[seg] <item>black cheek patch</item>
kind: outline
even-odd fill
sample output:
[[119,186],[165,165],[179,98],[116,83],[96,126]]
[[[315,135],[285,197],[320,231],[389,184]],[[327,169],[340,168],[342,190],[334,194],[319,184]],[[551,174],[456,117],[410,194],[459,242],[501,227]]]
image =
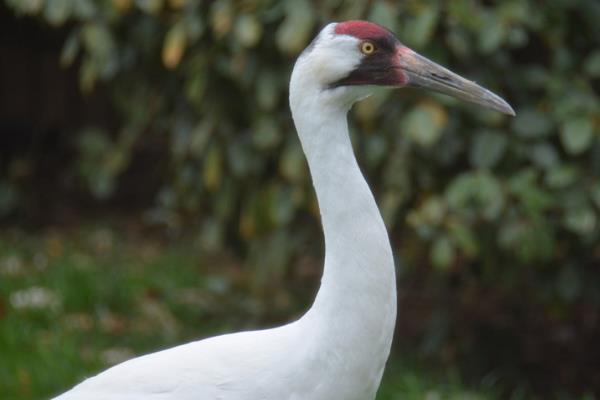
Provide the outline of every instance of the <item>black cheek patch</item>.
[[346,77],[329,85],[330,89],[342,86],[370,85],[389,86],[402,86],[408,84],[408,78],[401,69],[396,66],[395,59],[397,46],[401,44],[392,33],[390,32],[384,35],[374,36],[365,38],[364,41],[368,41],[374,44],[376,49],[374,53],[363,58],[362,63]]
[[344,86],[370,85],[389,86],[404,86],[408,81],[407,77],[400,68],[396,67],[392,58],[393,53],[383,52],[378,52],[370,56],[365,57],[356,69],[352,71],[349,75],[329,85],[329,89]]

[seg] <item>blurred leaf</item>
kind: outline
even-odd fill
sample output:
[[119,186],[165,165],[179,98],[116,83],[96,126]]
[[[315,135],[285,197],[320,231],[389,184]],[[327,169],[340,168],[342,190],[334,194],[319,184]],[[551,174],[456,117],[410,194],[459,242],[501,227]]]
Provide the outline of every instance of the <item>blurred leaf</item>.
[[469,38],[467,37],[466,32],[457,28],[455,28],[450,30],[447,34],[447,39],[448,45],[452,52],[462,57],[465,57],[469,54],[470,50]]
[[233,6],[229,0],[216,0],[211,3],[211,23],[213,31],[217,39],[221,39],[231,31],[233,25],[234,13]]
[[564,148],[570,154],[580,154],[589,148],[593,139],[593,129],[590,119],[581,117],[566,122],[563,126],[560,132],[560,138]]
[[92,91],[98,78],[98,72],[96,68],[94,63],[89,59],[85,59],[82,63],[80,70],[79,77],[79,84],[81,89],[84,93],[88,93]]
[[507,146],[507,139],[505,134],[492,131],[485,131],[474,136],[474,140],[469,152],[469,159],[472,165],[479,168],[490,168],[496,165],[503,155]]
[[478,36],[479,38],[479,48],[482,53],[487,54],[496,51],[503,41],[505,34],[505,27],[501,19],[497,15],[490,13],[486,15],[485,20],[481,28],[482,28]]
[[519,111],[514,119],[513,126],[514,131],[520,136],[527,139],[539,138],[548,135],[552,129],[552,122],[549,116],[532,109],[526,109]]
[[252,129],[252,136],[254,145],[260,149],[265,150],[272,148],[278,144],[281,139],[281,136],[276,122],[269,115],[263,115],[257,119],[256,122]]
[[524,47],[528,44],[529,36],[526,30],[521,27],[517,27],[513,26],[508,28],[508,30],[505,30],[506,41],[511,47],[515,48]]
[[280,166],[279,166],[282,176],[293,182],[302,182],[306,176],[307,168],[305,158],[299,143],[294,142],[289,144],[284,148],[283,153],[280,159]]
[[580,177],[580,173],[578,169],[571,165],[559,165],[549,170],[546,176],[546,183],[549,187],[554,188],[563,188],[568,186],[572,184],[577,181]]
[[499,8],[498,13],[500,18],[505,21],[518,22],[522,22],[527,20],[531,11],[531,4],[524,2],[504,2]]
[[559,46],[555,46],[553,53],[552,52],[553,58],[554,68],[559,71],[567,71],[573,68],[573,63],[574,61],[569,52],[568,49],[563,46],[557,45]]
[[162,59],[163,63],[167,68],[172,69],[178,66],[180,62],[186,47],[186,34],[184,25],[181,23],[177,23],[169,29],[165,38],[162,51]]
[[263,110],[273,110],[277,104],[279,97],[279,92],[280,86],[276,76],[273,71],[265,71],[259,75],[256,84],[256,95],[258,103]]
[[455,251],[453,246],[450,240],[447,237],[443,236],[437,239],[433,244],[431,252],[431,260],[434,266],[439,269],[446,269],[450,266],[454,259],[455,255]]
[[584,68],[587,74],[591,77],[596,78],[600,78],[600,50],[596,50],[588,56],[584,64]]
[[502,224],[498,237],[498,241],[501,247],[516,253],[520,261],[524,263],[531,263],[537,261],[543,261],[547,260],[553,256],[555,248],[555,242],[551,231],[547,225],[539,225],[530,221],[524,220],[512,220]]
[[541,168],[546,170],[552,168],[558,164],[560,160],[557,152],[553,146],[547,143],[538,143],[532,147],[531,153],[531,157],[534,163]]
[[193,4],[193,2],[189,0],[167,0],[169,7],[173,8],[174,9],[180,10],[184,8],[191,3]]
[[255,236],[257,232],[257,223],[256,214],[255,210],[257,206],[257,200],[255,196],[250,196],[252,197],[247,198],[243,206],[239,220],[239,228],[241,236],[247,239],[249,239]]
[[379,24],[386,27],[392,31],[396,31],[397,21],[397,7],[392,3],[381,1],[375,1],[370,8],[368,20]]
[[410,112],[406,114],[402,122],[403,132],[412,140],[422,146],[426,147],[431,146],[437,142],[441,136],[443,130],[447,123],[448,119],[447,114],[444,108],[435,103],[423,102],[413,108]]
[[36,14],[40,12],[42,8],[45,3],[45,0],[7,0],[7,2],[10,6],[15,8],[18,12],[26,14]]
[[214,205],[215,213],[221,222],[225,221],[232,216],[234,212],[234,208],[236,205],[236,190],[232,184],[230,179],[224,179],[223,184],[220,189],[217,193],[214,199]]
[[97,6],[93,0],[71,0],[73,4],[73,14],[77,17],[81,19],[86,19],[94,17],[94,16],[97,11]]
[[243,178],[255,175],[258,168],[258,156],[248,148],[248,141],[240,141],[233,142],[228,148],[228,160],[230,168],[234,176],[238,178]]
[[241,44],[246,47],[254,47],[258,43],[261,38],[262,34],[262,27],[257,19],[253,15],[249,14],[245,14],[238,17],[235,27],[236,36]]
[[112,0],[113,5],[119,12],[123,14],[130,9],[134,0]]
[[558,291],[560,295],[565,301],[570,302],[574,301],[581,293],[582,282],[580,278],[576,269],[570,266],[565,266],[567,267],[562,268],[560,272],[559,279],[557,279]]
[[367,167],[373,168],[381,163],[386,155],[387,151],[387,143],[386,138],[380,135],[369,135],[365,140],[365,149],[366,163]]
[[75,33],[71,33],[68,37],[63,45],[61,54],[60,61],[61,66],[66,67],[71,65],[75,59],[80,49],[79,36]]
[[292,220],[295,210],[295,205],[293,201],[293,192],[289,188],[278,185],[272,185],[269,189],[269,204],[270,218],[275,226],[285,226]]
[[597,207],[600,208],[600,182],[598,182],[594,184],[590,190],[591,197]]
[[45,15],[48,22],[53,25],[59,26],[63,24],[69,17],[72,11],[73,5],[73,0],[46,0]]
[[213,145],[209,147],[208,151],[204,160],[202,173],[204,184],[208,190],[214,192],[221,183],[222,173],[222,155],[220,149],[217,145]]
[[551,78],[548,72],[548,70],[539,66],[529,66],[531,67],[524,68],[522,72],[525,79],[531,87],[538,88],[544,88],[548,86],[548,82]]
[[[419,7],[416,7],[417,11],[416,15],[411,15],[411,18],[406,21],[403,27],[403,31],[402,40],[409,45],[421,48],[431,41],[434,32],[438,23],[440,12],[440,7],[438,3],[429,1],[428,3],[423,2]],[[393,18],[394,14],[388,11],[387,15]],[[393,25],[385,24],[385,26],[389,26],[394,30]]]
[[88,185],[91,191],[97,198],[104,199],[110,196],[115,189],[117,175],[121,172],[126,162],[124,153],[116,151],[114,144],[109,140],[108,135],[104,130],[95,127],[91,127],[81,131],[79,139],[79,150],[82,155],[79,166],[79,173]]
[[134,0],[136,5],[143,11],[150,14],[158,14],[162,8],[163,6],[163,0]]
[[387,226],[393,226],[399,210],[402,203],[403,197],[396,190],[391,190],[386,192],[381,196],[380,205],[380,209],[383,219]]
[[209,120],[204,120],[195,126],[191,132],[190,143],[190,152],[196,156],[201,156],[204,152],[209,140],[212,130],[212,125]]
[[87,50],[88,54],[82,66],[82,80],[84,89],[91,87],[97,78],[111,78],[116,71],[117,65],[115,57],[115,45],[112,35],[105,25],[98,23],[86,23],[83,27],[81,35],[84,48]]
[[591,115],[598,112],[600,103],[595,95],[588,90],[582,90],[582,87],[578,86],[567,86],[558,90],[553,100],[555,104],[553,108],[553,115],[557,120],[566,122],[575,118],[580,117],[586,114]]
[[6,181],[0,180],[0,216],[5,216],[14,211],[18,201],[19,197],[15,186]]
[[465,173],[453,180],[446,191],[445,197],[448,203],[449,207],[458,212],[479,212],[484,219],[493,220],[499,217],[504,205],[504,196],[501,185],[493,175],[485,172],[478,172],[476,173]]
[[508,186],[510,190],[520,201],[529,212],[537,214],[547,209],[553,205],[556,199],[547,191],[541,188],[537,182],[538,177],[535,171],[531,169],[526,169],[511,177],[508,182]]
[[381,108],[385,106],[385,102],[389,99],[390,92],[384,91],[378,91],[372,95],[362,101],[358,102],[355,107],[355,113],[358,119],[362,122],[367,123],[374,120],[378,116],[381,111]]
[[182,159],[186,156],[190,149],[191,135],[192,125],[190,121],[186,119],[181,118],[177,118],[174,122],[172,139],[171,150],[174,156],[178,159]]
[[213,218],[205,218],[203,221],[200,233],[200,240],[201,246],[203,250],[214,251],[218,250],[222,244],[224,236],[223,225],[221,222]]
[[186,65],[189,71],[184,89],[186,96],[194,107],[198,110],[203,110],[205,105],[205,96],[208,84],[209,84],[208,69],[207,63],[204,57],[198,56],[191,56],[191,59]]
[[[189,42],[194,42],[200,39],[206,28],[204,19],[203,18],[204,16],[194,12],[187,12],[183,17],[183,23],[185,26],[185,31]],[[176,0],[174,1],[180,1]]]
[[471,257],[477,255],[478,251],[478,242],[476,237],[470,228],[457,222],[453,222],[448,225],[448,230],[449,234],[453,241],[462,252]]
[[278,47],[285,53],[290,54],[299,54],[309,42],[314,22],[312,8],[307,0],[286,0],[285,3],[286,16],[284,22],[280,25],[275,34]]
[[445,202],[440,197],[432,196],[427,199],[419,209],[419,213],[425,223],[432,225],[439,225],[443,220],[447,211]]
[[594,231],[597,225],[597,216],[594,210],[589,207],[581,207],[577,208],[569,209],[566,214],[564,220],[565,227],[572,231],[581,235],[585,235]]

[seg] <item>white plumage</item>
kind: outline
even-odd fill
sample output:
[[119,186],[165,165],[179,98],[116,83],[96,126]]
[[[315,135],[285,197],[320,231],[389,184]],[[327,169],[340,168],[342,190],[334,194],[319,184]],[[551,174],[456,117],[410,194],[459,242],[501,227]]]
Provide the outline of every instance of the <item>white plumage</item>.
[[[326,249],[322,283],[313,305],[299,320],[278,328],[224,335],[186,344],[133,359],[113,367],[87,380],[55,399],[58,400],[333,400],[374,400],[390,350],[396,317],[396,296],[394,263],[387,233],[373,196],[357,164],[348,133],[346,115],[353,103],[371,93],[375,85],[402,86],[411,83],[413,70],[425,61],[402,45],[384,28],[363,21],[350,21],[345,23],[327,25],[295,64],[290,83],[290,105],[301,143],[307,158],[321,213]],[[449,93],[499,110],[498,100],[481,95],[476,99]],[[453,79],[460,78],[430,62],[426,66]],[[373,54],[361,46],[366,40],[374,46]],[[470,85],[466,90],[483,89],[463,79]],[[451,92],[450,89],[430,86],[435,90]]]

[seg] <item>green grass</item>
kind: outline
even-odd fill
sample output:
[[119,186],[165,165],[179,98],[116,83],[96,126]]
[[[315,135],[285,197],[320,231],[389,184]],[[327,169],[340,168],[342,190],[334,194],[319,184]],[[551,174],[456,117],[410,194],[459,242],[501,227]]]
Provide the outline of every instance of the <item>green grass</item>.
[[[262,312],[268,305],[256,303],[249,273],[226,258],[218,260],[202,258],[191,241],[178,245],[166,245],[160,242],[99,228],[70,232],[51,231],[36,235],[19,232],[4,232],[0,237],[0,383],[1,399],[43,399],[65,390],[85,377],[123,359],[190,340],[232,330],[250,327],[263,321]],[[433,375],[391,359],[378,398],[382,400],[409,399],[493,399],[492,395],[465,390],[456,374]]]

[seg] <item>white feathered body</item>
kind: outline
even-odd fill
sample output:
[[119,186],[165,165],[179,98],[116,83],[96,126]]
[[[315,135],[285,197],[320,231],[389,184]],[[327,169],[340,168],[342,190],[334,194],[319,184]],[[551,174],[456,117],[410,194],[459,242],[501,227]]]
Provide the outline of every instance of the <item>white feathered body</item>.
[[278,328],[225,335],[190,343],[127,361],[83,382],[55,400],[364,400],[374,399],[390,349],[396,317],[396,294],[393,258],[386,230],[372,194],[357,164],[348,133],[346,115],[353,102],[365,95],[365,88],[358,87],[323,90],[324,82],[343,76],[359,62],[360,53],[356,51],[356,39],[346,36],[333,38],[333,24],[324,29],[312,47],[300,57],[294,69],[290,86],[290,102],[294,119],[311,172],[320,208],[325,240],[325,262],[322,283],[314,303],[307,313],[297,321]]

